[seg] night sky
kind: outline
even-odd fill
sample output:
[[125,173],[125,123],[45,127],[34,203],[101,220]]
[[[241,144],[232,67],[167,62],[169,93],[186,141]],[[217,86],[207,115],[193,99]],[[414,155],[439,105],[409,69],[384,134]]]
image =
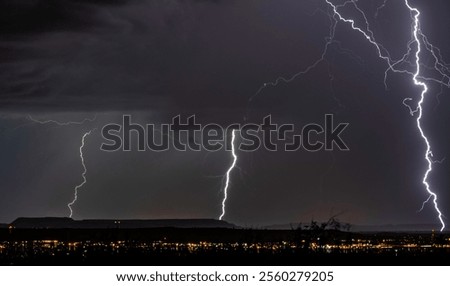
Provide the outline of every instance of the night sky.
[[[301,221],[324,220],[339,212],[339,219],[354,224],[439,224],[432,204],[427,204],[423,212],[417,213],[427,196],[421,181],[426,168],[425,145],[418,132],[416,122],[402,102],[410,96],[416,104],[420,92],[409,75],[389,73],[386,90],[383,80],[387,64],[378,58],[376,50],[346,23],[338,22],[334,43],[330,45],[323,61],[308,73],[290,82],[266,88],[253,97],[263,84],[282,76],[288,77],[306,68],[320,58],[330,29],[332,12],[324,0],[189,0],[115,0],[7,0],[0,3],[0,222],[9,222],[21,216],[68,216],[67,203],[73,200],[73,188],[83,181],[79,150],[83,133],[96,128],[86,140],[85,153],[87,180],[74,207],[74,218],[218,218],[221,212],[223,176],[231,163],[230,152],[109,152],[101,152],[101,128],[108,123],[120,123],[123,114],[130,114],[136,123],[169,123],[172,117],[180,114],[185,118],[195,113],[198,122],[227,125],[232,123],[259,122],[270,113],[276,123],[292,123],[299,127],[312,122],[322,123],[325,114],[334,114],[336,121],[351,124],[342,135],[351,151],[287,152],[260,151],[239,154],[238,167],[232,174],[225,220],[244,226],[260,226]],[[445,217],[450,217],[450,136],[448,127],[450,123],[450,90],[435,83],[430,83],[424,107],[423,127],[432,145],[435,160],[446,159],[440,164],[435,164],[429,181],[439,197],[439,205]],[[411,35],[411,19],[403,1],[390,0],[375,18],[376,10],[384,1],[360,0],[357,5],[365,12],[376,39],[389,51],[392,58],[402,58]],[[430,42],[441,49],[443,59],[450,62],[449,17],[450,5],[447,0],[419,1],[409,3],[421,11],[422,30]],[[40,120],[79,121],[96,115],[97,120],[80,125],[38,124],[29,120],[28,115]],[[423,68],[430,77],[437,77],[427,66],[433,67],[432,57],[424,55]],[[342,9],[346,17],[357,15],[353,9]],[[355,23],[365,27],[359,14]]]

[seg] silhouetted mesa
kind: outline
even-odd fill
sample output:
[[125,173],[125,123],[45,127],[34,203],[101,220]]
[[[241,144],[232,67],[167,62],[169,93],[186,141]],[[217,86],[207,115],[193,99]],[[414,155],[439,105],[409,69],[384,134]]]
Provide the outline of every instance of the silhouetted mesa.
[[17,229],[109,229],[113,228],[130,229],[161,228],[236,228],[238,227],[227,222],[213,219],[173,219],[151,220],[74,220],[70,218],[50,217],[46,217],[42,218],[19,218],[12,222],[10,225]]

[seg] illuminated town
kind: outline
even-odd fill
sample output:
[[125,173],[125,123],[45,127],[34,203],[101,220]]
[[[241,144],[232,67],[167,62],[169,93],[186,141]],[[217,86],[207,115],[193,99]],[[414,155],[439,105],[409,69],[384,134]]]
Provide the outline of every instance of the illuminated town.
[[[354,263],[356,260],[345,260],[352,257],[383,258],[379,263],[395,263],[397,257],[403,262],[407,260],[414,264],[412,258],[426,263],[427,258],[439,256],[449,257],[450,253],[450,234],[423,233],[407,234],[394,233],[376,234],[362,234],[334,232],[322,232],[322,236],[312,237],[310,232],[254,230],[228,230],[232,232],[241,232],[242,236],[238,241],[232,242],[225,236],[223,241],[184,241],[183,231],[174,237],[163,237],[159,240],[147,241],[130,239],[126,240],[104,239],[104,233],[100,235],[101,239],[71,240],[64,239],[16,240],[12,239],[0,241],[0,264],[63,264],[76,265],[104,263],[109,261],[113,263],[118,260],[126,264],[136,264],[136,259],[145,259],[146,263],[183,263],[183,259],[193,262],[205,263],[206,259],[221,257],[230,257],[243,258],[242,262],[245,263],[245,259],[252,261],[259,259],[269,258],[275,261],[279,259],[314,258],[323,260],[318,264],[333,263],[338,257],[341,264]],[[264,238],[257,242],[258,237],[273,237],[274,233],[278,236],[290,237],[290,240],[268,241]],[[111,236],[125,236],[123,231],[119,234],[110,231]],[[165,235],[162,230],[147,230]],[[184,230],[192,233],[197,230]],[[184,242],[173,241],[177,239]]]

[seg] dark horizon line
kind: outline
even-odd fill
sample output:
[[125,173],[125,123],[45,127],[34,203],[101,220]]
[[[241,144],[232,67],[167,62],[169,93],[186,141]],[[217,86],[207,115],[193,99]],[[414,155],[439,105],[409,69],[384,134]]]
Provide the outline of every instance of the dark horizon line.
[[[31,224],[32,223],[43,223],[52,221],[53,224],[56,221],[61,224],[65,223],[87,223],[102,223],[114,225],[118,227],[122,224],[128,224],[139,223],[143,224],[148,223],[155,223],[160,225],[157,227],[178,227],[170,224],[177,223],[182,224],[182,227],[188,227],[189,222],[202,224],[203,223],[225,227],[236,228],[287,230],[297,229],[300,225],[305,226],[310,224],[308,223],[298,222],[292,223],[263,225],[263,226],[253,225],[249,227],[231,223],[225,220],[220,220],[216,218],[180,218],[158,219],[94,219],[76,219],[68,217],[61,217],[50,216],[46,217],[19,217],[9,223],[0,223],[0,226],[7,227],[14,226],[14,224],[23,223]],[[416,232],[429,232],[434,231],[439,232],[439,228],[437,224],[429,223],[408,223],[410,224],[402,223],[398,224],[351,224],[351,231],[366,231],[370,232],[375,231],[392,231],[405,232],[409,231]]]

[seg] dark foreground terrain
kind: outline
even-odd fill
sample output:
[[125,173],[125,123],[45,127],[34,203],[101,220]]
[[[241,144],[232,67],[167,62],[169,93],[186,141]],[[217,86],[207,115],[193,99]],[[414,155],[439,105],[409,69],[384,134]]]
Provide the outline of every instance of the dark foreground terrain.
[[170,227],[150,226],[146,228],[132,228],[131,222],[127,228],[121,228],[120,223],[112,224],[106,228],[60,228],[53,225],[49,227],[39,223],[39,227],[22,223],[0,229],[0,265],[7,265],[450,265],[450,234],[430,232],[426,233],[355,233],[333,229],[309,228],[300,228],[289,230],[260,230],[235,228],[228,224],[216,225],[198,221],[196,227],[188,227],[182,224]]

